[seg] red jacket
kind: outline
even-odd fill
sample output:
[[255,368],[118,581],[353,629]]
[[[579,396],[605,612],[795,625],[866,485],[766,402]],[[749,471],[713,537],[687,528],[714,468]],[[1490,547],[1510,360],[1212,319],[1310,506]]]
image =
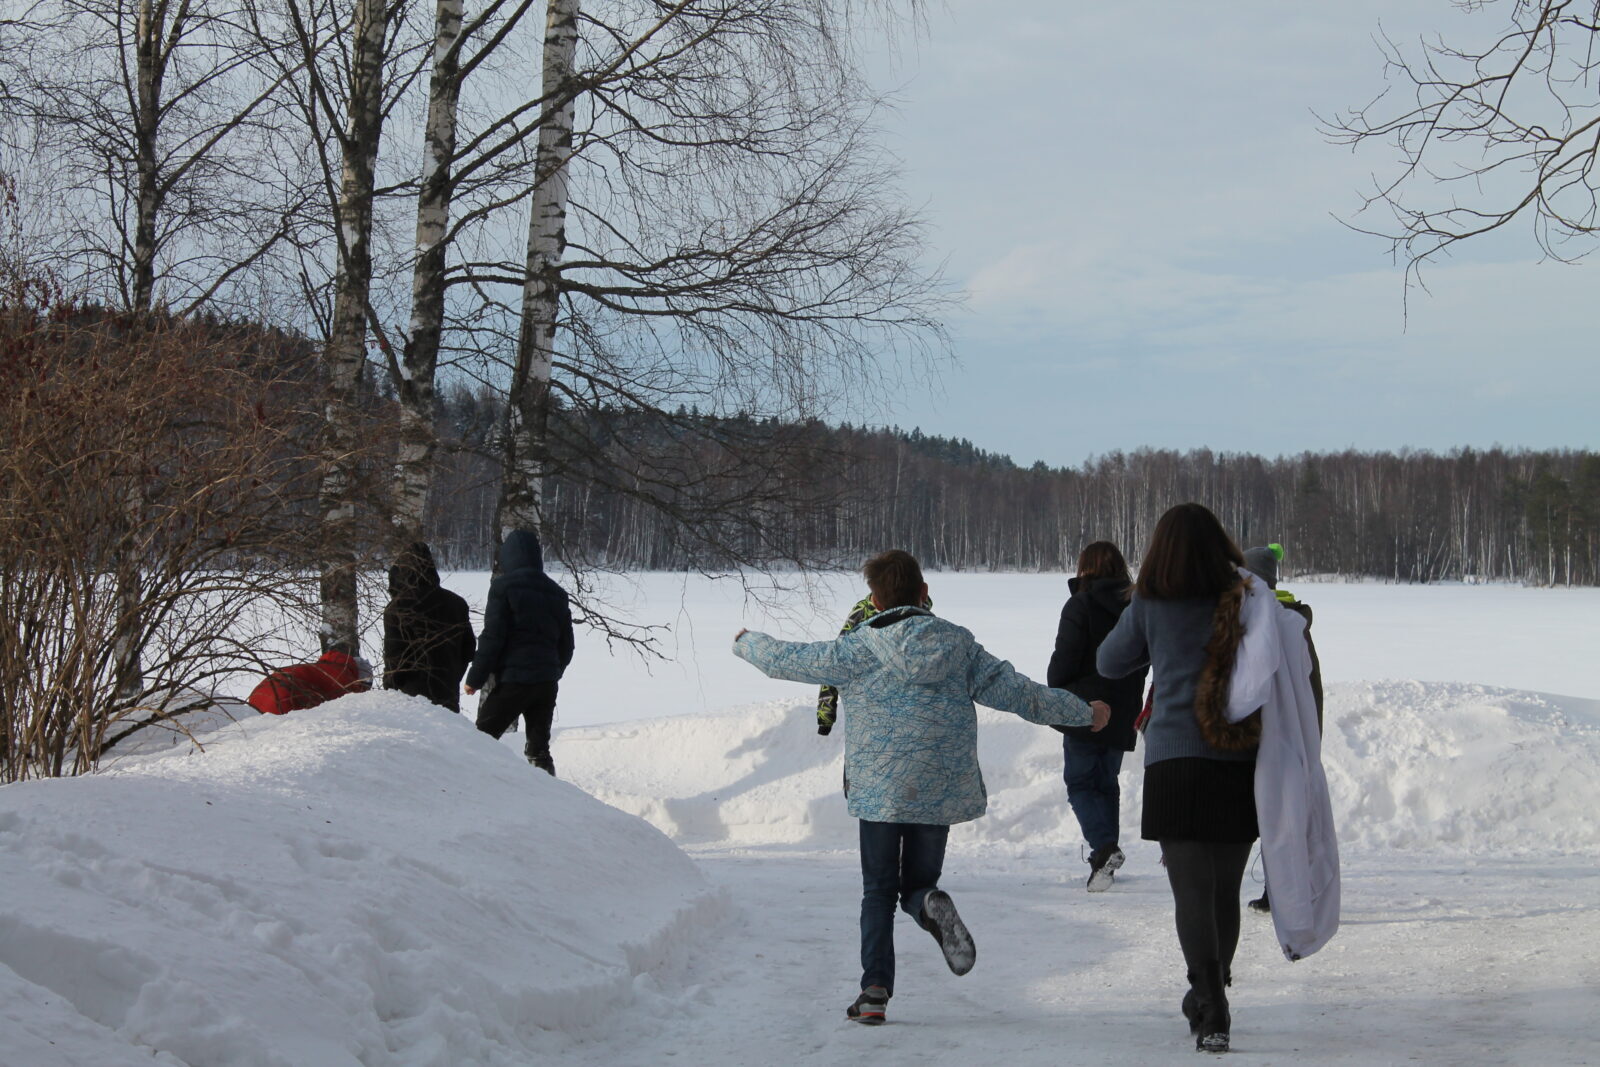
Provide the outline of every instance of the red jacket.
[[328,651],[316,663],[295,665],[275,671],[251,692],[247,702],[261,713],[280,714],[313,707],[328,700],[350,693],[368,691],[371,687],[370,668],[364,675],[356,659],[341,651]]

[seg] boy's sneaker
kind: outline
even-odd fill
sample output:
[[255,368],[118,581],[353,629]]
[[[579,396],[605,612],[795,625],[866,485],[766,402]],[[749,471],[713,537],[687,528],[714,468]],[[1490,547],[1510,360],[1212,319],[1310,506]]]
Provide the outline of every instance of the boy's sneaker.
[[868,1025],[878,1025],[886,1022],[886,1007],[889,994],[883,986],[870,986],[862,991],[854,1003],[847,1008],[847,1018]]
[[1268,893],[1264,891],[1261,897],[1248,902],[1249,909],[1255,912],[1266,914],[1270,914],[1271,908],[1270,901]]
[[1102,892],[1110,888],[1114,879],[1114,872],[1122,866],[1125,861],[1125,854],[1114,844],[1096,849],[1090,854],[1089,861],[1092,870],[1087,882],[1087,892]]
[[960,918],[949,895],[941,890],[930,891],[925,899],[922,911],[923,925],[939,943],[946,962],[953,973],[959,976],[967,973],[975,966],[976,952],[972,936]]

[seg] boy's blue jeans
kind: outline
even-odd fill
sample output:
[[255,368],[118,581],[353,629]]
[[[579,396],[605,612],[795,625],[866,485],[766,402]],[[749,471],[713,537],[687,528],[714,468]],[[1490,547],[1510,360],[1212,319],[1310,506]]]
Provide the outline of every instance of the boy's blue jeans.
[[1067,786],[1069,803],[1076,816],[1085,839],[1093,850],[1118,843],[1120,794],[1118,778],[1124,754],[1122,750],[1065,734],[1063,738],[1064,760],[1064,779]]
[[861,913],[861,988],[878,985],[893,993],[895,973],[893,929],[896,902],[922,926],[922,904],[941,876],[949,828],[943,825],[859,821],[863,890]]

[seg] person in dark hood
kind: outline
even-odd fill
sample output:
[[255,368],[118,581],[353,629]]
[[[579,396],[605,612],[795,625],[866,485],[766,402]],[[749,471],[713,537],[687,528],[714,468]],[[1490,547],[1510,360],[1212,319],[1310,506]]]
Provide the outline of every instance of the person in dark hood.
[[484,621],[477,652],[464,683],[468,696],[484,688],[488,692],[478,712],[477,728],[498,739],[521,715],[526,723],[525,754],[531,764],[555,775],[549,740],[560,679],[574,654],[574,634],[568,594],[544,572],[541,543],[533,530],[511,530],[498,550],[498,571],[490,583]]
[[1132,586],[1128,567],[1117,546],[1104,540],[1087,545],[1080,554],[1077,576],[1069,581],[1070,598],[1062,609],[1054,651],[1047,670],[1047,685],[1068,690],[1084,701],[1102,700],[1111,707],[1111,721],[1104,731],[1058,727],[1063,734],[1064,777],[1069,800],[1090,850],[1088,892],[1108,890],[1125,857],[1119,846],[1120,770],[1124,754],[1136,748],[1134,722],[1141,708],[1146,671],[1141,669],[1122,679],[1107,680],[1095,670],[1096,652],[1127,606]]
[[460,683],[477,649],[467,604],[461,596],[443,588],[428,544],[418,541],[407,546],[388,570],[390,600],[384,611],[384,688],[427,698],[433,703],[460,712]]

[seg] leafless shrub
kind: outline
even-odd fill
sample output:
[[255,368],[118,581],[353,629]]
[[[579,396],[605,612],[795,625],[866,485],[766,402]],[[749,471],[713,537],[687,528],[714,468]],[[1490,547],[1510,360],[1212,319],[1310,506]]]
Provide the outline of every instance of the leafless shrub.
[[209,707],[228,680],[281,664],[287,630],[302,622],[313,633],[318,612],[316,492],[319,475],[315,375],[302,364],[293,338],[209,322],[76,309],[47,283],[13,278],[0,305],[0,501],[0,781],[85,772],[113,745],[151,725],[180,723],[186,714]]

